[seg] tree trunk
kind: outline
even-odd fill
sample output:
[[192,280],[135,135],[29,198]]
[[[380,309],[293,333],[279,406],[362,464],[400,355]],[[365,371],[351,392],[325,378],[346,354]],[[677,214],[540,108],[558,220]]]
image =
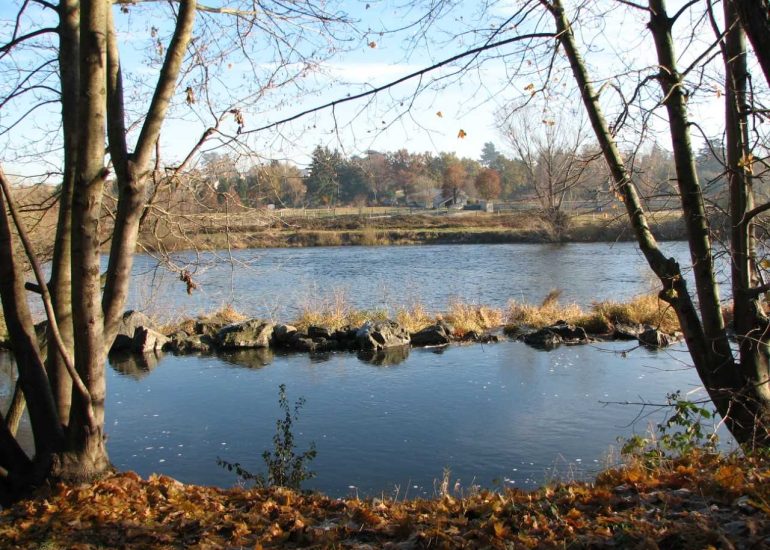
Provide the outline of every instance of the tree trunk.
[[[76,169],[79,123],[79,64],[71,62],[79,57],[79,0],[62,0],[59,7],[60,13],[59,39],[60,43],[59,60],[61,85],[62,123],[64,166],[60,197],[56,236],[54,245],[49,288],[61,338],[72,355],[74,348],[74,338],[72,324],[71,283],[71,209]],[[46,367],[61,421],[64,425],[68,424],[71,404],[72,382],[60,353],[52,345],[47,356]],[[52,343],[53,337],[49,334],[48,341]]]
[[731,240],[731,268],[734,310],[734,328],[739,345],[740,371],[743,381],[743,387],[739,388],[736,397],[741,403],[747,429],[753,430],[756,425],[767,426],[770,421],[770,398],[768,354],[768,319],[764,313],[760,298],[761,294],[751,290],[759,283],[755,270],[755,248],[752,218],[746,215],[754,208],[751,165],[748,159],[750,154],[749,127],[748,82],[749,78],[745,35],[734,5],[730,2],[724,2],[726,33],[723,51],[726,79],[725,94],[726,148],[727,176],[730,190]]
[[[106,353],[103,339],[103,318],[101,305],[100,260],[100,231],[99,220],[103,187],[107,174],[104,163],[104,151],[106,119],[106,58],[107,18],[112,3],[101,0],[81,1],[80,26],[80,105],[83,113],[89,114],[81,120],[72,217],[72,298],[73,328],[78,336],[75,341],[75,363],[79,374],[85,383],[92,401],[88,404],[78,393],[74,394],[69,423],[67,449],[54,475],[61,478],[85,479],[100,475],[109,468],[103,433],[104,414]],[[89,421],[89,411],[93,420]]]
[[770,84],[770,0],[728,0],[738,13],[742,24],[752,44],[756,56],[759,61],[768,84]]
[[[661,83],[666,99],[675,151],[682,204],[694,266],[697,292],[704,321],[698,315],[679,267],[674,259],[665,259],[651,233],[637,192],[602,113],[598,96],[590,82],[587,70],[578,50],[560,0],[553,0],[552,4],[541,0],[550,10],[556,22],[557,31],[568,58],[595,133],[615,184],[620,192],[641,250],[663,285],[660,297],[671,304],[676,312],[696,369],[719,413],[738,442],[746,447],[767,446],[770,442],[766,428],[766,413],[770,408],[757,399],[756,386],[747,385],[731,353],[721,313],[702,198],[694,168],[687,126],[686,108],[682,86],[675,68],[669,21],[661,1],[651,0],[651,28],[655,36],[661,69]],[[749,405],[746,391],[751,395],[753,405]]]

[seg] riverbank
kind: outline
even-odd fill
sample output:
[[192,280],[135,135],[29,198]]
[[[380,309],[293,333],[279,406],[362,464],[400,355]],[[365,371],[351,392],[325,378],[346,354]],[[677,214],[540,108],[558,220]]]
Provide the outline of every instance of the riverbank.
[[638,459],[601,473],[593,483],[554,483],[530,492],[509,489],[499,492],[477,489],[455,491],[438,481],[433,499],[402,500],[382,499],[332,499],[317,493],[299,493],[283,488],[227,490],[183,484],[164,476],[152,476],[146,480],[131,472],[115,474],[92,484],[41,489],[35,497],[0,513],[0,546],[19,548],[236,548],[332,548],[565,548],[758,548],[770,545],[770,470],[767,461],[739,456],[725,457],[696,453],[649,468]]
[[[174,251],[192,249],[205,250],[328,246],[363,246],[429,244],[474,244],[629,241],[634,238],[622,211],[575,214],[562,234],[557,235],[534,212],[497,213],[472,212],[432,213],[410,212],[368,215],[363,213],[317,216],[267,214],[263,213],[199,216],[187,216],[173,222],[162,221],[140,235],[140,244],[143,249]],[[659,240],[682,240],[686,235],[678,212],[660,212],[652,217],[651,229]]]

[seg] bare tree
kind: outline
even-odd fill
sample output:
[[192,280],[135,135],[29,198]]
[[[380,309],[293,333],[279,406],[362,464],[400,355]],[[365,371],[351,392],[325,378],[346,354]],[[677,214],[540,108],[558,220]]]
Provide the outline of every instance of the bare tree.
[[540,205],[540,214],[555,240],[562,240],[569,227],[570,215],[564,208],[566,201],[575,196],[577,189],[587,183],[585,176],[590,175],[589,165],[596,157],[590,154],[585,156],[580,152],[586,149],[588,134],[586,126],[580,122],[581,117],[562,109],[557,112],[547,109],[537,109],[533,104],[522,107],[510,107],[508,113],[502,113],[500,125],[506,140],[515,157],[525,169],[532,189]]
[[[656,71],[651,75],[659,84],[659,106],[665,109],[673,148],[680,205],[687,231],[697,298],[697,307],[678,263],[662,253],[650,230],[632,175],[618,149],[614,132],[606,121],[603,108],[579,50],[574,30],[575,22],[569,20],[560,0],[540,0],[553,16],[560,45],[566,54],[580,94],[618,191],[621,195],[641,249],[663,287],[658,295],[676,311],[695,367],[715,405],[738,442],[749,448],[770,445],[770,396],[767,348],[768,321],[764,311],[762,294],[767,287],[760,284],[755,258],[752,225],[759,208],[753,207],[750,171],[747,163],[750,153],[747,137],[748,122],[747,69],[743,32],[732,2],[724,2],[724,31],[718,31],[715,43],[722,48],[725,67],[725,115],[727,130],[728,167],[730,175],[730,207],[733,231],[730,241],[733,303],[736,335],[740,345],[739,356],[735,357],[731,348],[716,279],[709,222],[702,190],[695,167],[695,157],[690,134],[687,73],[705,58],[705,54],[682,73],[678,67],[673,35],[674,26],[694,3],[689,3],[673,16],[667,13],[664,0],[650,0],[647,6],[625,2],[648,15],[650,37],[657,59]],[[715,26],[716,22],[710,3],[706,7]]]
[[[174,185],[209,140],[245,147],[237,137],[244,123],[243,104],[257,104],[267,91],[288,82],[317,62],[305,53],[314,51],[309,39],[320,41],[318,55],[334,50],[333,29],[345,19],[314,4],[261,3],[257,11],[250,1],[234,1],[215,9],[186,0],[166,4],[95,0],[63,0],[57,4],[33,0],[21,2],[10,38],[0,46],[0,71],[8,77],[0,98],[4,111],[0,135],[8,141],[29,122],[29,115],[59,103],[60,134],[27,145],[55,169],[37,179],[61,178],[51,275],[47,282],[16,204],[10,180],[0,170],[0,296],[18,371],[19,384],[26,401],[35,444],[33,456],[22,450],[4,416],[0,417],[0,496],[5,503],[46,479],[85,480],[100,476],[111,468],[104,444],[105,362],[125,305],[139,229],[163,185]],[[168,19],[151,30],[151,64],[158,66],[157,80],[150,86],[146,78],[125,78],[114,15],[144,9]],[[195,105],[213,121],[181,164],[165,171],[160,168],[161,128],[169,113],[189,112]],[[46,365],[36,337],[28,300],[33,296],[25,288],[25,256],[32,268],[48,320],[50,348]],[[253,82],[238,97],[213,74],[232,57],[252,68]],[[28,157],[25,149],[18,149],[15,157],[6,160],[18,165]],[[101,255],[106,237],[109,249],[106,271],[102,272]],[[276,53],[272,64],[254,56],[263,50]],[[106,199],[115,188],[114,210]]]

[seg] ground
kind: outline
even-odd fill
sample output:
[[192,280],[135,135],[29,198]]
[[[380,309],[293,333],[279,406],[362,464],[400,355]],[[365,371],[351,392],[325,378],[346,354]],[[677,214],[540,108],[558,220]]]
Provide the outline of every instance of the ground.
[[641,461],[633,461],[622,468],[605,471],[591,484],[573,482],[545,487],[533,492],[509,490],[500,493],[481,490],[471,495],[439,494],[434,499],[401,501],[373,499],[333,499],[317,494],[301,494],[283,488],[226,490],[182,484],[168,477],[154,476],[145,481],[132,472],[116,474],[91,485],[52,487],[0,514],[0,548],[295,548],[590,548],[770,548],[770,468],[766,461],[735,456],[727,458],[698,454],[650,469]]

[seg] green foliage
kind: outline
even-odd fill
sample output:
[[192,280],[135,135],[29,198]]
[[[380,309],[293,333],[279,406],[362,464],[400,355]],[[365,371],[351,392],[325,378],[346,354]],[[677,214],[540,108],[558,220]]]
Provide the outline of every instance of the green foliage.
[[276,420],[276,432],[273,438],[273,451],[266,450],[261,454],[267,470],[266,475],[262,473],[253,474],[239,463],[231,463],[217,457],[217,464],[229,471],[234,471],[242,481],[255,483],[258,487],[277,486],[299,490],[302,482],[315,477],[315,473],[307,468],[307,463],[313,460],[317,454],[314,441],[310,444],[310,448],[297,455],[293,431],[293,423],[298,420],[300,410],[305,404],[305,398],[299,398],[295,403],[292,411],[287,398],[285,384],[280,384],[279,389],[279,405],[284,414],[283,419]]
[[682,398],[680,390],[667,395],[667,401],[673,412],[665,421],[657,425],[655,433],[647,437],[635,435],[628,439],[620,438],[622,455],[639,457],[650,463],[656,463],[663,459],[675,458],[687,455],[697,450],[704,450],[708,452],[715,452],[718,439],[716,433],[708,430],[704,423],[714,418],[715,412],[689,400]]

